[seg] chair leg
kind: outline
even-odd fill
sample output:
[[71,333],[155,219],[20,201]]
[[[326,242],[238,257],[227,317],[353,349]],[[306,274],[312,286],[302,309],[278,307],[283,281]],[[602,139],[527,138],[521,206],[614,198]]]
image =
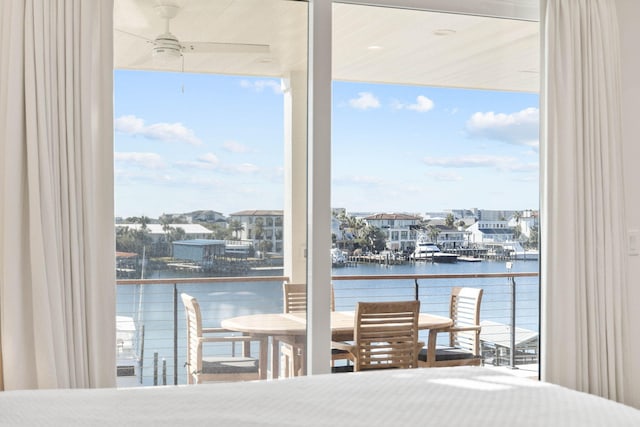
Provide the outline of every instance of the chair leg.
[[283,344],[281,350],[281,354],[280,359],[281,363],[282,377],[287,378],[299,375],[301,370],[298,353],[298,349],[294,346],[290,344]]
[[292,368],[292,376],[301,376],[302,374],[302,355],[300,349],[294,347],[294,354],[292,358],[292,364],[291,362]]

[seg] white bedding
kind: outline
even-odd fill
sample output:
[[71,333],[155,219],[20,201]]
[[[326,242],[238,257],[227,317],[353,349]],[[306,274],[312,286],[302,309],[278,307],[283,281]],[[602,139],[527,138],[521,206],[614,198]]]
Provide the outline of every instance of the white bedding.
[[0,426],[169,426],[184,425],[247,426],[405,426],[409,425],[460,426],[501,426],[505,425],[532,426],[640,426],[640,411],[602,398],[531,380],[512,376],[487,368],[463,367],[381,371],[362,373],[323,375],[274,381],[137,388],[132,389],[54,390],[0,392]]

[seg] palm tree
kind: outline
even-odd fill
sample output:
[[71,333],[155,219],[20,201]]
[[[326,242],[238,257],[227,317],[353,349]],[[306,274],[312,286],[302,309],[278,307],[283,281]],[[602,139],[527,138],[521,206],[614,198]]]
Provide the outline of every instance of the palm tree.
[[519,224],[522,217],[522,213],[520,211],[516,211],[513,215],[513,217],[515,220],[517,224]]
[[531,227],[530,235],[529,239],[527,243],[530,248],[538,248],[539,232],[538,226],[537,224]]
[[168,232],[166,236],[167,242],[167,252],[166,252],[168,256],[173,256],[172,252],[173,247],[172,242],[177,241],[184,240],[185,236],[186,236],[186,232],[183,228],[179,227],[175,227],[167,226],[169,227],[163,231]]
[[427,228],[427,233],[429,237],[433,242],[437,244],[437,240],[440,233],[440,231],[436,226],[432,225],[428,225]]
[[141,224],[141,229],[145,229],[147,228],[147,224],[151,223],[151,219],[147,216],[142,215],[144,216],[136,217],[131,217],[127,218],[127,222],[133,223],[137,223]]
[[262,218],[257,218],[255,222],[254,233],[254,238],[258,240],[262,240],[264,233],[264,219]]
[[516,211],[513,215],[513,219],[514,218],[516,222],[516,226],[514,228],[514,239],[519,241],[522,234],[522,233],[520,225],[520,222],[522,215],[520,211]]
[[453,228],[455,221],[454,215],[451,213],[449,213],[446,218],[445,221],[445,225],[450,228]]
[[223,224],[217,222],[212,224],[210,223],[203,223],[202,225],[209,230],[213,231],[213,238],[220,240],[227,240],[231,239],[231,230]]
[[235,239],[239,241],[238,233],[245,230],[244,226],[239,220],[235,219],[229,222],[229,225],[235,234]]

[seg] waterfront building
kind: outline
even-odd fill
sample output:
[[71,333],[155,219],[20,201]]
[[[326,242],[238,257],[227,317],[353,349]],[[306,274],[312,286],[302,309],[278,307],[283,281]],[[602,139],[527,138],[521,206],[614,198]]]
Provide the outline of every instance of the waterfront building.
[[513,228],[509,226],[508,221],[504,220],[491,221],[487,220],[481,220],[469,226],[466,230],[466,234],[469,246],[475,246],[482,247],[488,243],[500,243],[514,240],[514,232]]
[[489,210],[481,209],[477,211],[477,215],[478,221],[503,221],[507,220],[513,216],[516,211],[512,210]]
[[439,219],[429,221],[429,225],[433,226],[438,231],[437,237],[434,241],[442,250],[455,249],[465,246],[466,240],[465,228],[456,226],[451,227],[445,224],[445,220]]
[[234,223],[238,224],[236,228],[232,230],[234,237],[244,241],[250,241],[253,245],[255,249],[264,252],[274,252],[280,254],[283,252],[283,210],[245,210],[229,214],[229,224]]
[[539,212],[532,210],[527,210],[520,213],[519,217],[515,215],[511,217],[508,223],[509,227],[519,228],[521,236],[527,238],[527,239],[531,237],[532,230],[538,229],[539,225]]
[[367,224],[384,230],[387,236],[386,248],[390,250],[404,251],[409,250],[415,247],[415,242],[417,236],[413,226],[417,225],[422,219],[418,216],[406,214],[386,213],[379,213],[364,218]]
[[192,240],[184,240],[172,242],[173,248],[173,258],[178,260],[191,261],[198,263],[201,263],[211,259],[213,257],[225,255],[225,241],[221,240],[199,239],[194,239]]
[[226,218],[222,213],[211,210],[198,210],[193,212],[183,213],[164,214],[159,217],[160,222],[164,220],[171,222],[198,223],[226,223]]
[[[172,229],[182,229],[184,232],[184,239],[205,239],[209,238],[213,235],[212,231],[201,225],[197,224],[170,224],[166,226],[159,224],[146,224],[146,229],[153,243],[166,243],[169,235]],[[116,230],[126,228],[137,231],[142,229],[142,224],[136,223],[116,224]]]

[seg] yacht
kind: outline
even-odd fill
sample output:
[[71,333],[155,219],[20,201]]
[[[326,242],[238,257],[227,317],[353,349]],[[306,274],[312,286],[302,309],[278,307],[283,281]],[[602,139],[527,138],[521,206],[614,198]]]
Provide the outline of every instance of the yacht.
[[459,255],[441,252],[438,246],[433,242],[429,241],[425,235],[420,233],[416,241],[416,246],[414,251],[409,258],[416,261],[421,260],[439,262],[456,262]]

